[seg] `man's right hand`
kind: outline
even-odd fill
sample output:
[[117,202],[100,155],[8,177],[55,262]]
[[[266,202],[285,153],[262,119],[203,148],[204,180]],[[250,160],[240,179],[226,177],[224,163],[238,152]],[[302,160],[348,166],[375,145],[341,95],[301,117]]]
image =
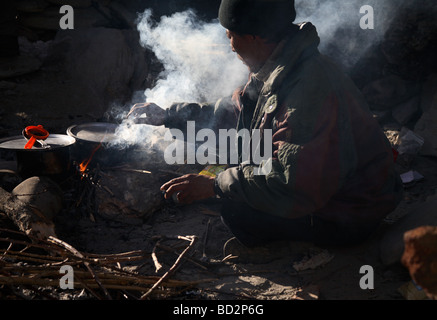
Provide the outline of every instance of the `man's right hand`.
[[[139,124],[147,124],[156,126],[160,126],[165,124],[167,113],[164,109],[153,103],[138,103],[133,106],[129,112],[127,116],[129,118],[133,118],[134,123]],[[140,117],[145,113],[146,117]]]

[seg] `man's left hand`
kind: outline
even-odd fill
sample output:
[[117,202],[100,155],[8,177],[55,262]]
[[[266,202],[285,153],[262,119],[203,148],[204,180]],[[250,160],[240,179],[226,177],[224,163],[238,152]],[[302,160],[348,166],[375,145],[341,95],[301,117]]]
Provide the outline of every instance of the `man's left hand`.
[[163,185],[160,189],[161,191],[165,191],[165,199],[171,198],[174,193],[176,193],[178,202],[182,204],[190,204],[196,201],[203,200],[215,196],[214,187],[214,178],[209,176],[192,174],[190,174],[171,180]]

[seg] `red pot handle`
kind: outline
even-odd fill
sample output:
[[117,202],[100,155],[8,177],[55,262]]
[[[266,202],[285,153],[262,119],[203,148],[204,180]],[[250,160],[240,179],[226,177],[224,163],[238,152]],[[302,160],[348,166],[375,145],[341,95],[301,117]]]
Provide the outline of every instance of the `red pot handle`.
[[45,129],[44,129],[42,125],[37,125],[39,126],[30,126],[26,127],[24,131],[26,137],[30,139],[29,140],[26,144],[24,148],[25,149],[31,149],[36,141],[37,140],[45,140],[49,137],[49,132]]

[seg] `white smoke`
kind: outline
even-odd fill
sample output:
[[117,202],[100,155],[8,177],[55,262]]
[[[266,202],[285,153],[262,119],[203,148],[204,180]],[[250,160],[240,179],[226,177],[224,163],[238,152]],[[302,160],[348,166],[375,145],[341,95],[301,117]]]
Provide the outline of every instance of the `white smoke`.
[[[237,57],[232,50],[224,29],[218,21],[210,22],[201,21],[192,10],[176,13],[170,16],[162,16],[159,22],[152,21],[152,11],[148,9],[139,16],[137,28],[139,32],[141,45],[153,51],[155,55],[162,65],[163,69],[155,86],[145,90],[143,102],[153,102],[165,109],[177,102],[215,103],[218,99],[232,94],[235,89],[245,83],[248,78],[248,69]],[[117,135],[123,140],[134,144],[142,143],[154,133],[163,131],[146,125],[133,125],[131,121],[125,119],[120,126]]]
[[[188,102],[213,103],[218,99],[232,93],[234,89],[246,82],[248,70],[231,50],[225,31],[218,21],[208,22],[201,21],[192,10],[176,13],[170,16],[163,16],[158,23],[152,19],[152,10],[147,10],[139,16],[137,27],[140,34],[140,44],[151,50],[162,64],[163,69],[154,87],[145,90],[142,102],[153,102],[167,109],[173,102]],[[316,26],[321,39],[320,50],[347,68],[351,67],[375,44],[382,40],[391,22],[398,10],[408,0],[350,0],[346,1],[330,0],[296,0],[297,23],[309,21]],[[150,137],[156,128],[144,125],[134,125],[126,119],[120,126],[118,134],[125,141],[133,143],[143,143],[147,137]],[[360,22],[363,15],[359,9],[368,4],[374,9],[374,29],[361,29]]]
[[[346,1],[330,0],[296,0],[296,8],[297,14],[296,23],[305,22],[310,22],[316,26],[321,40],[320,51],[333,58],[347,68],[351,67],[374,45],[383,40],[385,34],[392,21],[396,16],[398,9],[409,1],[403,0],[350,0]],[[360,26],[360,21],[364,14],[360,13],[360,9],[364,6],[372,6],[374,15],[374,29],[362,29]]]
[[214,102],[225,95],[229,95],[247,80],[247,69],[231,50],[230,45],[225,33],[225,29],[217,22],[206,23],[199,20],[193,11],[189,10],[184,12],[176,13],[169,17],[163,16],[158,24],[154,26],[151,17],[151,11],[147,9],[141,17],[138,27],[140,34],[140,40],[142,45],[152,50],[163,65],[164,69],[156,86],[145,91],[145,97],[148,101],[153,102],[165,108],[170,106],[174,102]]

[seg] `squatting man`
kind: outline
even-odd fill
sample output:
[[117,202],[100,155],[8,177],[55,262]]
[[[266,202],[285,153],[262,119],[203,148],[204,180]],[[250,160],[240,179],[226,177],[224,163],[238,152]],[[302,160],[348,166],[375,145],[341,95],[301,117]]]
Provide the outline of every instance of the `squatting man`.
[[[351,245],[364,241],[376,230],[382,219],[396,207],[402,197],[402,185],[395,171],[391,146],[376,120],[372,117],[360,92],[349,78],[334,64],[317,50],[320,40],[316,28],[310,23],[295,24],[296,12],[293,0],[222,0],[218,13],[220,23],[224,27],[232,49],[250,71],[248,82],[231,95],[211,104],[175,103],[165,110],[153,103],[135,104],[129,114],[136,122],[184,130],[188,121],[195,121],[196,126],[214,130],[236,128],[237,132],[246,128],[250,132],[271,130],[271,168],[266,175],[253,174],[259,166],[247,161],[229,167],[215,177],[191,174],[171,180],[161,187],[167,199],[176,193],[179,203],[186,204],[216,196],[223,202],[221,212],[222,220],[240,243],[247,247],[255,247],[275,241],[304,241],[322,245]],[[251,143],[251,148],[260,147]]]

